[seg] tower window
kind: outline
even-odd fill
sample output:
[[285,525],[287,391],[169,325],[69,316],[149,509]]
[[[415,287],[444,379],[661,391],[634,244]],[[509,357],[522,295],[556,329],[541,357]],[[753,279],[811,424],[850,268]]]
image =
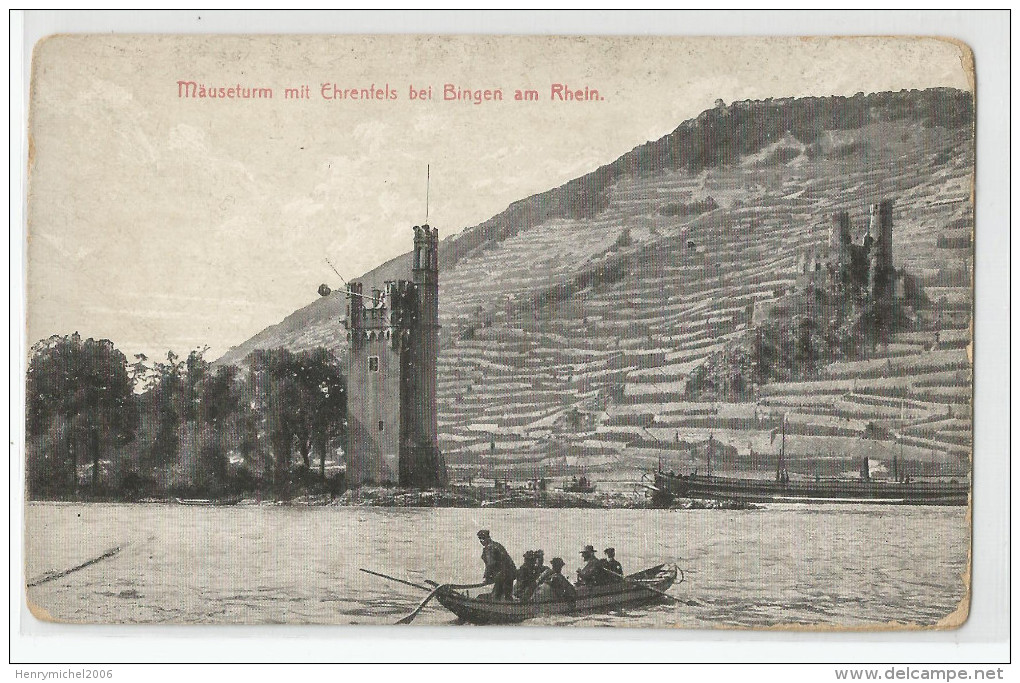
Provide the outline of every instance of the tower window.
[[379,356],[370,356],[368,360],[369,362],[369,371],[374,372],[379,372]]
[[383,433],[384,429],[384,421],[379,420],[378,425],[378,431]]

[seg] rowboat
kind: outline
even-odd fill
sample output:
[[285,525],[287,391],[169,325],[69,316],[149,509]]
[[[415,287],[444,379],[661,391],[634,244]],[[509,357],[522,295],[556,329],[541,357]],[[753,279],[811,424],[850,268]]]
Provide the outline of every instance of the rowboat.
[[622,607],[655,602],[663,599],[662,592],[674,585],[678,572],[677,566],[661,564],[627,576],[624,581],[603,586],[579,587],[576,601],[495,602],[488,599],[488,595],[473,597],[464,592],[444,586],[437,589],[436,597],[442,605],[463,620],[475,624],[512,624],[539,617],[555,615],[576,615],[603,612]]

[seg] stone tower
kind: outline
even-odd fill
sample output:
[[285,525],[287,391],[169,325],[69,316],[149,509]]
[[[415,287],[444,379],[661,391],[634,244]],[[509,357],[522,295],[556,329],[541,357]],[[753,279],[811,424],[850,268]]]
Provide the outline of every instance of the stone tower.
[[438,236],[436,230],[426,225],[415,227],[414,250],[412,254],[412,280],[387,281],[385,291],[373,289],[370,295],[364,295],[362,282],[351,282],[348,286],[348,309],[347,322],[349,346],[347,476],[352,487],[371,483],[423,488],[445,485],[447,478],[445,464],[439,451],[436,406],[436,380],[438,349]]
[[846,210],[832,213],[829,233],[828,250],[828,268],[830,279],[830,291],[843,295],[847,291],[851,280],[851,249],[852,237],[850,215]]
[[896,280],[892,256],[892,201],[885,200],[870,207],[870,221],[866,244],[870,243],[868,250],[868,272],[867,293],[872,305],[872,319],[877,343],[889,344],[891,332],[893,298]]
[[869,252],[869,273],[868,292],[877,307],[884,309],[891,305],[895,279],[893,263],[892,226],[892,213],[893,203],[890,199],[870,206],[869,236],[871,240]]
[[428,487],[444,485],[447,481],[445,464],[438,449],[437,392],[437,375],[439,336],[438,291],[438,230],[427,225],[414,227],[414,249],[412,255],[412,282],[416,297],[414,312],[415,318],[408,327],[412,341],[406,357],[402,383],[406,383],[402,413],[399,476],[401,486]]

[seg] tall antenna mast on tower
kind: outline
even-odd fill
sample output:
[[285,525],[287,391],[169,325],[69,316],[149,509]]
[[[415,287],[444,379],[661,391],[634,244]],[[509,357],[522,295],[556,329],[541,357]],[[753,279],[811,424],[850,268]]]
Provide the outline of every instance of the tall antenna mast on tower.
[[426,221],[427,223],[429,212],[429,200],[430,178],[430,165],[427,164],[427,173],[426,196]]

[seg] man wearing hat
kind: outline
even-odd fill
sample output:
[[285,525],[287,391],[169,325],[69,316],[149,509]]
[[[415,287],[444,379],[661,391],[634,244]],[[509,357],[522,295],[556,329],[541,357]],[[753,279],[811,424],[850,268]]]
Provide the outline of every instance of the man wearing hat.
[[549,599],[573,601],[576,599],[576,589],[562,573],[562,569],[565,564],[563,558],[555,557],[551,561],[551,568],[544,571],[538,582],[535,592],[535,600],[545,600]]
[[597,558],[595,548],[591,545],[586,545],[581,552],[582,559],[585,561],[585,565],[577,570],[577,581],[578,585],[591,586],[601,585],[607,582],[602,561]]
[[516,575],[516,566],[506,549],[499,543],[492,540],[488,530],[481,530],[476,534],[483,548],[482,559],[485,565],[484,583],[493,583],[492,600],[500,600],[513,601],[513,586]]
[[619,561],[616,560],[615,555],[615,550],[613,547],[609,547],[604,550],[606,558],[603,562],[604,567],[608,572],[619,576],[623,576],[623,571],[622,566]]

